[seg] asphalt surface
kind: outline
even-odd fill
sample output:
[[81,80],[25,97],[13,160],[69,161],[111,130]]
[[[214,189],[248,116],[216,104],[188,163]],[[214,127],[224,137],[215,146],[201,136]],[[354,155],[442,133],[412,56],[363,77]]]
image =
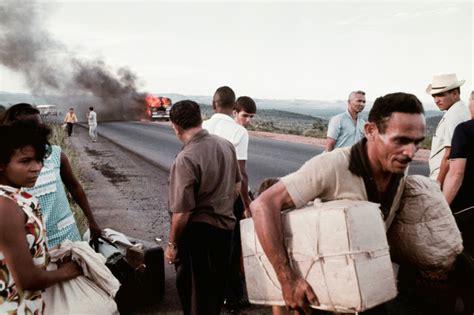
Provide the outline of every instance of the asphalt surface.
[[[105,137],[133,153],[142,157],[166,171],[170,168],[182,145],[176,137],[169,124],[142,121],[138,122],[104,122],[99,124],[98,131],[100,135]],[[248,163],[247,165],[250,185],[254,190],[262,180],[269,177],[280,177],[299,169],[304,162],[323,151],[321,147],[257,137],[250,137]],[[410,166],[409,173],[414,174],[428,175],[428,163],[419,161],[413,161]]]

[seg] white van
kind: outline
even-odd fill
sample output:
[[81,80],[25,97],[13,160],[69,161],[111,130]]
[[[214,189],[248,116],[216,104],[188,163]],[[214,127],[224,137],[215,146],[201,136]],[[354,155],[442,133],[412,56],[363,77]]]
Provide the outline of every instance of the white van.
[[39,111],[41,116],[58,116],[58,112],[57,107],[56,105],[37,105],[36,107]]

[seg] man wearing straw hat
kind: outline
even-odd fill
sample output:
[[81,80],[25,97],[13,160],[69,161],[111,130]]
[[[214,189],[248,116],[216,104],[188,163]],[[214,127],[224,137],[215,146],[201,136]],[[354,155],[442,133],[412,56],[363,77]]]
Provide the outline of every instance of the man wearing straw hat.
[[448,74],[434,75],[431,84],[426,88],[426,92],[433,96],[434,101],[440,110],[445,112],[437,127],[432,139],[431,150],[429,160],[430,174],[430,178],[437,180],[442,185],[449,169],[449,158],[451,146],[451,142],[454,130],[458,124],[470,119],[470,115],[469,111],[465,105],[460,99],[460,87],[464,84],[465,80],[458,80],[456,74]]

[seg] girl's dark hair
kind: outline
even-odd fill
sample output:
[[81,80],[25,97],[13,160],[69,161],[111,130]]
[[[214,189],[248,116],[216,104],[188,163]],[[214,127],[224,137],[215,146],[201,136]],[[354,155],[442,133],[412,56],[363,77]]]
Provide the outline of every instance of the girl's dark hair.
[[10,124],[15,121],[19,120],[20,116],[33,115],[35,115],[40,114],[39,110],[34,107],[30,104],[26,103],[18,103],[8,108],[4,115],[3,119],[1,123],[4,124]]
[[35,151],[35,159],[38,161],[43,161],[50,149],[48,138],[51,130],[45,125],[32,121],[15,121],[8,125],[0,125],[0,141],[1,145],[0,156],[0,164],[8,164],[15,150],[23,148],[27,146],[32,146]]

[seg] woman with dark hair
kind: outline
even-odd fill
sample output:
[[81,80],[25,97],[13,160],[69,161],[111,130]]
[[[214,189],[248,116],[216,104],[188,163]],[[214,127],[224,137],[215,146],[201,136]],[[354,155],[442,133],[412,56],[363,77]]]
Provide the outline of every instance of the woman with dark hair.
[[[50,156],[44,160],[44,165],[35,186],[26,190],[31,194],[38,198],[46,227],[48,247],[52,248],[66,240],[76,241],[80,241],[81,237],[66,195],[65,187],[82,210],[88,221],[92,238],[95,240],[101,231],[93,215],[86,195],[80,183],[75,176],[73,172],[68,158],[62,151],[60,146],[52,145]],[[24,103],[20,103],[9,108],[6,113],[3,122],[6,125],[11,124],[16,121],[33,121],[41,123],[41,117],[38,110],[31,105]]]
[[22,189],[22,187],[32,187],[36,182],[50,147],[47,140],[50,131],[47,127],[30,122],[17,122],[7,126],[0,126],[0,142],[2,146],[0,153],[0,314],[42,314],[45,306],[42,297],[42,290],[54,284],[74,278],[82,274],[79,266],[73,262],[66,262],[60,265],[58,269],[53,271],[46,271],[47,257],[46,235],[38,205],[37,199]]

